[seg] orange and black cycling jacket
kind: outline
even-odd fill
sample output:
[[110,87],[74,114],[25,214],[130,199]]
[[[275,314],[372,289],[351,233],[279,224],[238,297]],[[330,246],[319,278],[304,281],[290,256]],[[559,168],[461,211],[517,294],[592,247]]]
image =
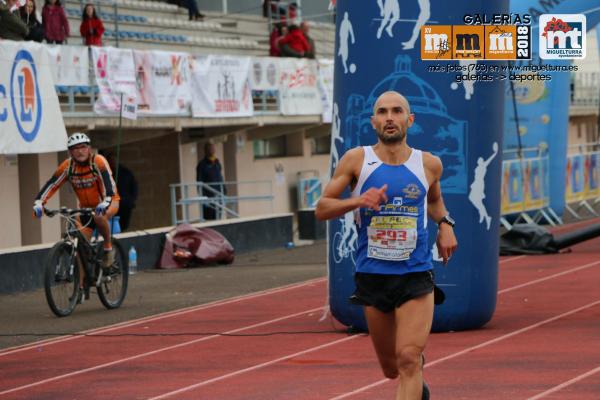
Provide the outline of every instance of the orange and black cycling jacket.
[[69,158],[62,162],[53,175],[43,187],[37,195],[36,200],[41,200],[44,205],[67,180],[70,182],[78,198],[80,207],[90,208],[94,208],[107,197],[111,197],[111,202],[115,202],[120,200],[110,167],[107,161],[103,156],[91,154],[89,161],[83,164]]

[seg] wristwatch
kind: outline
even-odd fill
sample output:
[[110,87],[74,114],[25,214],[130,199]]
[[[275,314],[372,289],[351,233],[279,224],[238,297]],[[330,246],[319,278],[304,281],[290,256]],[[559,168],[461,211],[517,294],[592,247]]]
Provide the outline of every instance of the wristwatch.
[[442,224],[443,223],[445,223],[453,227],[455,226],[455,221],[449,214],[445,216],[438,222],[438,226]]

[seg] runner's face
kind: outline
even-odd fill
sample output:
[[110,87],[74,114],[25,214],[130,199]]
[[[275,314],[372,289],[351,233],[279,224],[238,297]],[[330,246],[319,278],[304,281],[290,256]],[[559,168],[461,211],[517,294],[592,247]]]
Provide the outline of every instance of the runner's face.
[[380,141],[386,144],[400,143],[405,140],[408,128],[413,124],[414,116],[410,113],[408,104],[404,98],[396,94],[390,93],[383,95],[378,99],[374,108],[374,114],[371,118],[372,125],[375,130]]
[[84,144],[80,144],[70,148],[69,150],[71,157],[77,161],[78,162],[82,163],[88,160],[90,153],[90,148],[88,145]]

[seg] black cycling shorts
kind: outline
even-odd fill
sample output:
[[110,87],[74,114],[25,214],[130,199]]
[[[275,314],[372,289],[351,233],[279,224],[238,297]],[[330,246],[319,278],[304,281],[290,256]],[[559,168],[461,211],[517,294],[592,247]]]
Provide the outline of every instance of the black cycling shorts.
[[364,273],[356,272],[355,277],[356,290],[350,298],[350,303],[365,306],[372,306],[385,313],[390,312],[410,300],[430,293],[435,290],[433,271],[425,271],[423,272],[416,272],[400,275],[382,274]]

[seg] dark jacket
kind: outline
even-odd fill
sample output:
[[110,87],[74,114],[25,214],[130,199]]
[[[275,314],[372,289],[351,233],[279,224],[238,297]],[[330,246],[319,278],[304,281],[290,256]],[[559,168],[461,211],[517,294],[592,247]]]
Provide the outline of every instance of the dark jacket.
[[81,35],[84,39],[85,45],[90,46],[102,46],[102,36],[105,30],[102,21],[98,18],[88,18],[81,21],[80,30]]
[[69,24],[63,6],[44,5],[42,13],[42,20],[44,28],[44,35],[46,40],[63,42],[70,34]]
[[0,38],[10,40],[21,41],[25,39],[29,32],[27,25],[25,24],[17,14],[11,12],[7,4],[0,4]]
[[[198,164],[196,168],[196,176],[197,182],[202,182],[206,184],[210,184],[216,182],[223,182],[222,168],[218,159],[211,160],[205,157]],[[225,187],[222,185],[210,185],[210,187],[226,195]],[[214,197],[215,193],[207,189],[203,189],[203,195],[209,197]]]
[[[38,42],[42,42],[44,38],[44,34],[43,27],[41,23],[37,18],[35,12],[28,14],[22,11],[21,14],[21,20],[26,24],[29,29],[29,34],[25,38],[25,40]],[[20,10],[24,10],[24,6],[23,8]]]

